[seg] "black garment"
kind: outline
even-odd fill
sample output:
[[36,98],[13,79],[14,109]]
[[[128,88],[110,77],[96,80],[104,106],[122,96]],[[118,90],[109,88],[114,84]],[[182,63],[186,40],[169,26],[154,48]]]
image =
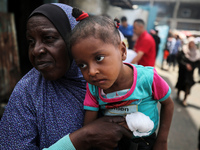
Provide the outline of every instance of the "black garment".
[[124,34],[124,37],[126,37],[128,42],[128,46],[129,45],[128,49],[133,49],[134,43],[133,39],[132,41],[132,36],[126,36]]
[[152,34],[151,34],[154,39],[156,46],[156,56],[157,56],[159,48],[160,41],[160,37],[158,35]]
[[[176,87],[179,91],[183,90],[182,91],[186,92],[187,89],[190,94],[190,91],[191,87],[193,86],[195,82],[194,83],[193,74],[194,70],[197,66],[199,62],[200,61],[197,61],[193,62],[186,58],[183,52],[181,52],[183,51],[179,52],[177,56],[177,60],[179,65],[178,80],[176,86]],[[186,64],[190,64],[192,66],[192,70],[190,71],[187,70],[186,65]]]
[[153,133],[152,135],[145,137],[137,138],[133,139],[129,139],[123,138],[119,143],[118,149],[116,150],[152,150],[154,144],[156,139],[156,133]]
[[168,63],[170,67],[171,65],[172,63],[174,68],[176,65],[176,56],[177,58],[176,54],[171,54],[167,57],[170,57],[168,59]]

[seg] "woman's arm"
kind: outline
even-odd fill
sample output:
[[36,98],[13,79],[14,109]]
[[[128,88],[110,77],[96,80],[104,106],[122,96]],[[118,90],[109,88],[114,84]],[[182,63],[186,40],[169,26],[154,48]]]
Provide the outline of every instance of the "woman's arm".
[[129,131],[123,127],[118,124],[119,123],[125,122],[125,121],[124,117],[112,117],[104,116],[106,117],[102,117],[94,121],[80,129],[70,134],[69,136],[71,140],[71,141],[76,149],[77,150],[86,150],[92,148],[97,148],[107,150],[113,150],[113,148],[117,147],[118,143],[123,136],[130,138],[132,138],[132,132]]
[[165,100],[166,101],[161,102],[161,106],[160,119],[160,124],[158,133],[156,141],[154,145],[154,146],[153,150],[167,150],[167,140],[168,136],[171,123],[173,114],[174,106],[173,99],[172,101],[171,97],[170,97]]

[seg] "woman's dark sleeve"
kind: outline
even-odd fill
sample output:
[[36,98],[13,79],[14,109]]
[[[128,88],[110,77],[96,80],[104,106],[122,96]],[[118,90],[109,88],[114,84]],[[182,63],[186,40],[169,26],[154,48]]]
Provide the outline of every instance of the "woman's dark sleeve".
[[194,69],[197,68],[199,68],[200,64],[200,61],[199,60],[195,62],[194,65]]
[[186,64],[186,59],[184,54],[183,51],[179,51],[177,55],[177,62],[182,65],[186,66],[187,62]]

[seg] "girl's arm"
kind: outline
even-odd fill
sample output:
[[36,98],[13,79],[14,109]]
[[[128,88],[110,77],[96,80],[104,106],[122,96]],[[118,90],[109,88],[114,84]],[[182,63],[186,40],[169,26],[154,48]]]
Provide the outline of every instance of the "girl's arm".
[[85,112],[84,122],[84,126],[97,119],[98,112],[97,111],[93,111],[87,110]]
[[171,97],[168,97],[165,101],[161,102],[161,106],[160,119],[160,124],[158,133],[157,138],[154,145],[153,150],[167,150],[167,140],[170,127],[172,119],[174,107],[173,99],[172,101]]

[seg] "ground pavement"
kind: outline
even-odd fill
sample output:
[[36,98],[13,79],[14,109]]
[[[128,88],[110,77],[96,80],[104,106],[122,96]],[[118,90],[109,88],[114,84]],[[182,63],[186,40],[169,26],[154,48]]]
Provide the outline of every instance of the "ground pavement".
[[[181,100],[176,100],[176,94],[177,90],[174,88],[177,81],[178,75],[178,67],[175,68],[175,70],[166,66],[165,67],[164,69],[160,69],[159,67],[155,67],[159,75],[164,78],[164,79],[170,86],[172,90],[171,96],[174,101],[175,106],[174,109],[174,113],[171,127],[168,140],[168,150],[197,150],[198,138],[198,131],[200,127],[200,83],[197,83],[192,87],[190,95],[188,97],[188,105],[189,106],[185,107],[180,103],[184,96],[184,93],[180,93],[180,98]],[[199,70],[195,70],[194,75],[195,82],[199,80],[198,71]]]

